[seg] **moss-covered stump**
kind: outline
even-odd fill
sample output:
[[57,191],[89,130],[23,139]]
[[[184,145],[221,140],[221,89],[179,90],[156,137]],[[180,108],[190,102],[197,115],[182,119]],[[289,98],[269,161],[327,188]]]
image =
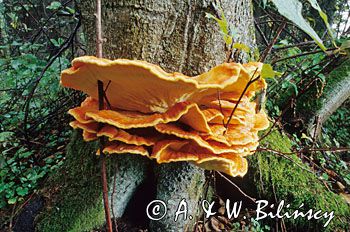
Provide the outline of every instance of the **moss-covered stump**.
[[[96,151],[97,147],[96,143],[85,143],[80,137],[80,133],[74,132],[71,142],[68,147],[65,166],[55,175],[51,177],[50,186],[47,188],[58,188],[58,192],[51,195],[49,200],[53,200],[45,210],[38,218],[37,230],[50,232],[57,231],[86,231],[101,226],[104,222],[104,214],[101,195],[101,179],[97,157],[93,155]],[[88,157],[86,154],[90,154]]]
[[[91,231],[92,229],[101,227],[105,222],[104,208],[102,202],[102,191],[100,169],[100,164],[98,158],[95,154],[97,149],[97,143],[88,143],[84,142],[79,131],[75,131],[67,148],[66,161],[62,169],[49,179],[50,180],[45,192],[50,192],[54,191],[54,193],[49,195],[45,210],[37,217],[37,231],[49,232],[62,231],[80,232],[85,231]],[[117,218],[122,216],[131,198],[139,186],[144,180],[148,170],[149,160],[140,156],[122,155],[109,157],[107,160],[107,168],[109,172],[110,201],[113,194],[113,204],[114,214]]]
[[[259,152],[250,157],[250,165],[249,177],[254,183],[258,198],[268,200],[270,204],[284,200],[286,205],[290,204],[289,209],[284,208],[285,212],[292,212],[298,209],[305,213],[310,209],[316,211],[321,209],[322,213],[334,211],[334,217],[326,228],[322,227],[328,219],[323,218],[318,220],[312,219],[310,221],[305,218],[300,217],[296,219],[286,217],[283,219],[288,231],[292,230],[301,231],[336,231],[343,230],[348,231],[350,228],[350,206],[338,195],[326,189],[324,185],[316,175],[308,171],[309,167],[301,162],[301,160],[295,155],[288,155],[294,162],[271,152]],[[282,152],[291,152],[291,148],[292,144],[289,138],[275,129],[271,134],[263,140],[261,146],[276,150]]]

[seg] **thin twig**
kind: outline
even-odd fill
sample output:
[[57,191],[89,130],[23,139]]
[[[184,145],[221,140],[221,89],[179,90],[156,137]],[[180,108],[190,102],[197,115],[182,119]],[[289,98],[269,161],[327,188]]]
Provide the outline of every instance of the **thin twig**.
[[102,58],[103,56],[103,48],[102,31],[102,27],[101,10],[101,0],[96,0],[96,37],[96,55],[97,57]]
[[294,150],[290,152],[283,152],[268,148],[264,148],[260,147],[255,151],[270,151],[276,153],[278,153],[286,155],[290,155],[300,153],[304,153],[316,151],[321,151],[338,152],[345,152],[350,151],[350,147],[340,147],[322,148],[314,148],[304,147],[298,150]]
[[255,78],[254,77],[254,76],[256,73],[258,69],[257,67],[253,74],[251,78],[246,85],[239,98],[236,104],[231,113],[225,126],[225,132],[223,133],[226,133],[228,126],[234,114],[234,113],[238,106],[242,98],[249,87],[249,86],[260,78],[260,75]]
[[[101,170],[101,175],[103,191],[103,200],[104,204],[105,216],[107,227],[108,232],[112,232],[113,230],[110,212],[109,206],[108,195],[108,187],[106,169],[106,163],[105,156],[103,152],[104,146],[104,138],[101,136],[99,140],[100,144],[100,148]],[[101,3],[101,0],[96,0],[96,57],[102,58],[103,54],[103,50],[102,29]],[[104,105],[105,93],[102,81],[98,80],[97,82],[98,86],[98,94],[99,106],[99,110],[104,110]],[[100,128],[103,126],[100,122],[99,126]]]
[[281,50],[297,47],[302,47],[312,45],[316,44],[315,43],[314,41],[304,41],[306,42],[301,42],[297,44],[295,44],[287,45],[282,47],[272,48],[275,50]]
[[273,46],[277,41],[277,40],[279,37],[282,31],[285,27],[286,26],[286,22],[285,22],[281,24],[277,30],[276,34],[274,38],[265,50],[260,58],[259,62],[264,62],[266,58],[271,51]]
[[[302,169],[311,173],[313,174],[315,173],[310,170],[304,167],[297,163],[290,157],[286,156],[286,153],[274,150],[275,149],[263,148],[258,148],[257,151],[268,151],[278,155],[286,159],[287,159],[295,164]],[[294,154],[298,152],[292,152],[291,154]],[[287,153],[289,154],[291,153]]]
[[34,82],[31,91],[28,96],[24,106],[25,110],[25,113],[23,123],[24,133],[24,137],[29,141],[27,130],[27,125],[29,113],[30,102],[32,98],[39,83],[48,69],[61,54],[67,49],[68,49],[70,44],[73,40],[81,24],[81,17],[79,17],[79,19],[73,31],[69,37],[62,45],[58,51],[49,61],[41,72],[39,76]]
[[[274,60],[271,62],[272,65],[277,63],[283,61],[290,59],[292,59],[300,57],[318,53],[325,52],[324,50],[320,49],[318,50],[312,51],[298,54],[286,57],[280,59]],[[333,51],[339,48],[331,48],[326,50],[327,51]]]
[[244,196],[249,199],[253,202],[255,203],[256,201],[256,199],[252,197],[251,197],[244,192],[233,182],[225,176],[220,172],[216,171],[216,173],[217,173],[223,178],[231,184]]
[[11,213],[9,227],[9,231],[12,231],[13,223],[14,218],[15,214],[16,203],[15,203],[12,208]]
[[266,38],[266,37],[262,31],[259,25],[259,23],[257,23],[257,22],[254,18],[254,23],[257,29],[257,30],[261,36],[265,45],[268,46],[269,44]]
[[[115,215],[114,208],[114,195],[116,191],[116,179],[117,179],[116,175],[113,175],[113,189],[111,195],[111,210],[112,212],[114,225],[115,231],[118,231],[117,221],[116,221],[117,219]],[[115,162],[115,170],[113,171],[118,172],[118,164],[119,163]]]
[[224,114],[222,109],[221,98],[220,90],[218,88],[217,91],[217,96],[219,103],[220,112],[223,116],[223,120],[222,121],[224,127],[225,125],[225,119]]
[[[106,173],[106,163],[105,156],[103,151],[104,147],[104,138],[100,136],[99,141],[100,154],[101,166],[101,174],[103,193],[103,199],[107,228],[108,232],[112,232],[112,225],[109,207],[108,194],[107,174]],[[104,101],[103,82],[99,80],[98,81],[98,92],[99,106],[99,110],[100,110],[104,109]],[[99,123],[99,129],[101,129],[103,125],[102,123]]]

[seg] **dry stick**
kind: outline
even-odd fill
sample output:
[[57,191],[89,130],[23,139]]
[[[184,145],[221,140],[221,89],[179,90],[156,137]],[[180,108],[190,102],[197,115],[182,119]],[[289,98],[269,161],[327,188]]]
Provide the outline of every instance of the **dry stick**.
[[101,11],[101,0],[96,0],[96,36],[96,56],[100,58],[102,58],[103,54],[102,53],[103,50],[102,49],[103,42],[102,35],[102,28]]
[[[213,175],[213,171],[210,171],[210,177],[206,180],[205,184],[204,193],[204,200],[206,200],[208,193],[209,187],[213,178],[214,174]],[[203,228],[205,228],[206,218],[204,214],[203,215]],[[214,185],[215,187],[215,184]]]
[[106,93],[108,89],[111,82],[111,79],[107,84],[106,88],[104,90],[103,95],[104,93],[104,98],[107,104],[108,108],[108,109],[112,109],[111,105],[108,98],[107,99],[107,94]]
[[252,202],[256,203],[256,199],[251,197],[244,192],[233,182],[221,173],[218,171],[215,172],[217,173],[223,178],[231,184],[243,195],[247,198],[251,200]]
[[[113,219],[115,231],[118,231],[118,229],[115,213],[113,209],[114,203],[114,195],[116,191],[116,180],[117,178],[115,174],[113,177],[113,189],[111,195],[111,201],[112,213],[114,220]],[[118,164],[119,163],[115,162],[115,171],[118,172]]]
[[226,133],[228,125],[229,125],[230,121],[232,118],[234,114],[234,113],[238,106],[242,98],[250,85],[260,78],[260,75],[255,78],[254,77],[254,76],[256,73],[258,69],[257,67],[253,74],[251,78],[247,84],[246,85],[238,100],[238,101],[232,111],[225,126],[225,132],[223,133]]
[[313,41],[304,41],[306,42],[301,42],[296,44],[288,45],[282,47],[274,48],[274,50],[282,50],[295,47],[303,47],[313,45],[315,45],[315,42]]
[[[293,59],[299,57],[308,55],[313,54],[324,52],[326,52],[321,49],[319,50],[318,50],[302,53],[286,57],[280,59],[274,60],[271,62],[272,65],[278,62],[285,61],[283,60]],[[327,51],[333,51],[337,49],[338,48],[331,48],[329,49],[325,50]]]
[[[286,156],[289,155],[296,154],[300,154],[305,152],[316,151],[331,151],[335,152],[339,151],[341,152],[346,151],[350,151],[350,148],[315,148],[317,149],[303,148],[295,151],[289,152],[283,152],[268,148],[264,148],[260,147],[255,151],[269,151],[280,156],[281,157],[287,159],[291,161],[298,166],[303,169],[309,172],[314,174],[314,172],[305,168],[301,166],[297,163],[290,157]],[[303,156],[303,158],[307,159],[308,161],[320,170],[327,173],[327,170],[323,167],[318,165],[307,156]],[[335,181],[337,181],[338,180],[333,177],[330,177]],[[338,178],[339,178],[339,174],[335,173]]]
[[[106,169],[106,163],[105,156],[103,152],[104,146],[104,141],[103,137],[100,137],[99,141],[101,165],[101,175],[103,191],[103,199],[107,228],[108,232],[112,232],[113,231],[112,227],[112,223],[110,214],[108,196],[108,189]],[[96,57],[102,58],[103,54],[102,53],[102,42],[103,44],[102,35],[102,31],[101,8],[101,0],[96,0],[96,35],[97,33],[96,40]],[[98,94],[99,106],[99,110],[104,110],[104,100],[105,94],[102,81],[98,80],[97,82],[98,86]],[[99,128],[101,128],[103,124],[99,123]]]
[[265,45],[268,46],[269,44],[264,34],[261,29],[261,28],[255,19],[254,18],[254,22],[256,29],[257,27],[257,30],[261,36]]
[[36,193],[37,192],[33,192],[24,203],[23,203],[18,207],[16,209],[16,202],[13,206],[11,215],[9,219],[3,223],[3,224],[0,228],[0,230],[5,227],[5,225],[9,224],[9,231],[13,231],[10,229],[15,226],[17,222],[16,221],[13,225],[13,220],[18,214],[28,203]]
[[338,152],[343,152],[350,151],[350,147],[338,147],[334,148],[321,148],[307,149],[302,151],[323,151]]
[[220,112],[223,116],[223,120],[222,121],[224,127],[225,125],[225,117],[222,109],[221,98],[220,90],[218,88],[217,90],[217,96],[219,103]]
[[271,51],[273,46],[277,41],[277,40],[279,37],[282,31],[285,27],[286,26],[286,22],[285,22],[281,24],[277,30],[276,34],[272,41],[271,42],[265,50],[260,58],[259,62],[264,62],[264,61],[268,55]]
[[9,231],[12,231],[13,223],[15,209],[17,204],[15,203],[12,208],[11,213],[9,227]]
[[305,147],[301,149],[292,151],[290,152],[283,152],[268,148],[264,148],[260,147],[255,151],[270,151],[275,152],[286,155],[290,155],[298,153],[302,153],[314,151],[322,151],[339,152],[343,152],[350,151],[350,147],[340,147],[322,148],[311,148]]
[[[278,155],[279,156],[283,157],[283,158],[287,159],[298,166],[300,168],[313,174],[315,173],[310,170],[304,167],[297,163],[290,157],[286,156],[286,153],[280,152],[272,149],[266,148],[260,148],[257,150],[262,151],[268,151]],[[293,152],[290,154],[294,154],[298,152]]]
[[[316,136],[317,138],[317,132],[319,125],[320,121],[319,116],[315,116],[315,127],[313,136],[312,141],[313,139],[312,144],[312,149],[314,149],[316,145],[317,140]],[[314,151],[312,152],[311,153],[311,158],[313,161],[313,156],[316,152]],[[312,163],[312,169],[314,169],[314,165],[313,164],[315,163]]]
[[[106,167],[106,163],[105,156],[103,152],[104,146],[104,141],[103,137],[100,137],[99,140],[100,157],[101,163],[101,174],[103,193],[103,199],[107,228],[108,232],[112,232],[112,225],[109,207],[108,202],[109,204],[108,197],[108,187],[107,180]],[[99,110],[103,110],[104,108],[104,101],[103,82],[99,80],[98,81],[98,92],[99,106]],[[99,123],[99,130],[103,126],[102,123]]]
[[36,89],[39,84],[39,83],[48,69],[54,62],[69,46],[69,45],[73,40],[81,24],[81,17],[79,17],[79,20],[76,25],[72,33],[69,37],[62,45],[57,53],[52,57],[51,58],[41,72],[39,76],[33,83],[33,87],[30,92],[25,103],[24,107],[25,113],[23,122],[24,136],[26,139],[26,141],[29,141],[27,126],[29,114],[30,102],[34,95]]

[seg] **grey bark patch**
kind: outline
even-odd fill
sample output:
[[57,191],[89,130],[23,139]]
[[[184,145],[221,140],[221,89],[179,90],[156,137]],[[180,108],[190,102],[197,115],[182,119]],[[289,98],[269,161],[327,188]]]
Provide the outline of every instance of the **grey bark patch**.
[[[200,200],[203,194],[203,187],[205,178],[203,170],[187,162],[181,162],[179,163],[172,163],[160,165],[156,167],[157,191],[156,199],[164,201],[167,207],[165,216],[160,220],[151,220],[150,227],[151,231],[192,231],[192,228],[198,217],[200,212]],[[184,210],[186,214],[180,214],[175,223],[176,212],[179,212]],[[183,199],[186,203],[186,207],[179,204]]]
[[29,201],[29,202],[23,209],[16,218],[13,230],[15,232],[34,232],[35,230],[35,226],[34,222],[35,218],[43,207],[44,205],[44,201],[42,197],[35,197],[35,198]]
[[147,175],[148,167],[151,161],[146,158],[130,154],[126,154],[124,155],[115,155],[118,157],[114,157],[113,162],[109,168],[111,174],[109,183],[109,197],[111,208],[112,213],[114,217],[118,218],[123,216],[125,210],[130,200],[141,183],[145,181]]

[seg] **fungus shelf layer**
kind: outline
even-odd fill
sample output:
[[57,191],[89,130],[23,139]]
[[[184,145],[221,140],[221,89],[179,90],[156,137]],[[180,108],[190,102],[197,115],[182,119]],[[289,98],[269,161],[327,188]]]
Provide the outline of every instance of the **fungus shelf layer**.
[[[103,152],[110,154],[118,154],[122,153],[139,154],[154,159],[159,163],[165,163],[179,161],[189,161],[205,169],[222,171],[232,176],[243,176],[247,171],[248,165],[245,156],[253,154],[258,146],[258,131],[268,128],[267,115],[263,111],[255,112],[256,105],[252,100],[256,92],[267,86],[263,78],[258,78],[262,67],[262,63],[250,63],[246,64],[226,63],[217,66],[205,73],[192,77],[187,76],[180,73],[167,73],[158,66],[142,61],[121,59],[113,60],[102,59],[90,56],[84,56],[73,60],[72,67],[63,71],[61,75],[61,85],[81,91],[89,95],[80,106],[68,111],[76,119],[69,124],[75,129],[80,128],[86,141],[94,140],[102,136],[108,137],[108,143]],[[104,110],[98,110],[97,91],[97,80],[102,80],[106,88],[105,93],[107,99]],[[240,101],[238,101],[244,89],[252,78],[258,79],[250,84]],[[234,107],[236,108],[230,122],[226,124]]]

